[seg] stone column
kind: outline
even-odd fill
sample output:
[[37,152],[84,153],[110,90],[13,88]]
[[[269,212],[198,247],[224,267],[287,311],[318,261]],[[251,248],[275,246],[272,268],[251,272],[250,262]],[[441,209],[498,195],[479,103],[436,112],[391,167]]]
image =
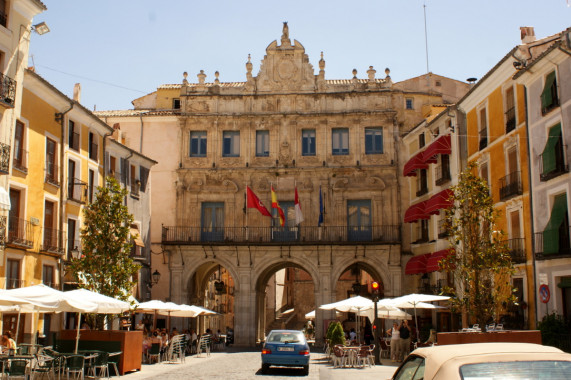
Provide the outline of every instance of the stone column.
[[235,322],[234,337],[236,346],[254,346],[256,338],[256,307],[255,292],[252,288],[251,275],[251,267],[238,267],[237,291],[235,293]]

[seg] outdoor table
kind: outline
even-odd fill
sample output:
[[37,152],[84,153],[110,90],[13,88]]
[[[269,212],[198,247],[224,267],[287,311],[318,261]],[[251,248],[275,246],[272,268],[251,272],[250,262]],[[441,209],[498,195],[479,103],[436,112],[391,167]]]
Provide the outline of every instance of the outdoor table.
[[358,363],[358,355],[360,348],[360,346],[341,346],[340,348],[343,350],[348,360],[348,366],[353,367],[355,367]]

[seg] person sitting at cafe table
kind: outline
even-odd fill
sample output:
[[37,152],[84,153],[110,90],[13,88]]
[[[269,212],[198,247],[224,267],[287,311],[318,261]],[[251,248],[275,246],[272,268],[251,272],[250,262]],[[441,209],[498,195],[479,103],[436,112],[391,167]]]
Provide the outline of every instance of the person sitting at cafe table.
[[2,341],[3,353],[9,353],[9,350],[16,350],[17,348],[16,343],[13,338],[12,340],[12,335],[10,331],[5,331],[2,335]]

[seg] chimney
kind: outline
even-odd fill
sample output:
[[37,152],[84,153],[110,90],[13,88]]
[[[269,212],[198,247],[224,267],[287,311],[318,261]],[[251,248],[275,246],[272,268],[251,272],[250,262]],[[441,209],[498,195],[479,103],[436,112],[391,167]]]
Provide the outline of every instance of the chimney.
[[520,27],[521,36],[521,40],[523,44],[527,44],[535,41],[536,39],[534,31],[534,27]]
[[116,141],[121,142],[121,136],[120,123],[117,123],[113,124],[113,131],[112,138]]
[[80,83],[76,83],[74,86],[73,93],[73,100],[79,103],[82,101],[80,101],[81,95],[81,87]]

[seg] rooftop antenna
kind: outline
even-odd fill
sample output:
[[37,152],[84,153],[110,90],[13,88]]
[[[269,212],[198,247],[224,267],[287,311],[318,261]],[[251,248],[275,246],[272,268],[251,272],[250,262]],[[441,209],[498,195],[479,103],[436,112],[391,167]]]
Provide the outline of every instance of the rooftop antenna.
[[428,66],[428,32],[426,24],[426,0],[425,0],[423,5],[422,7],[424,11],[424,44],[426,47],[426,84],[430,89],[430,78],[428,74],[429,72],[430,74],[430,70]]

